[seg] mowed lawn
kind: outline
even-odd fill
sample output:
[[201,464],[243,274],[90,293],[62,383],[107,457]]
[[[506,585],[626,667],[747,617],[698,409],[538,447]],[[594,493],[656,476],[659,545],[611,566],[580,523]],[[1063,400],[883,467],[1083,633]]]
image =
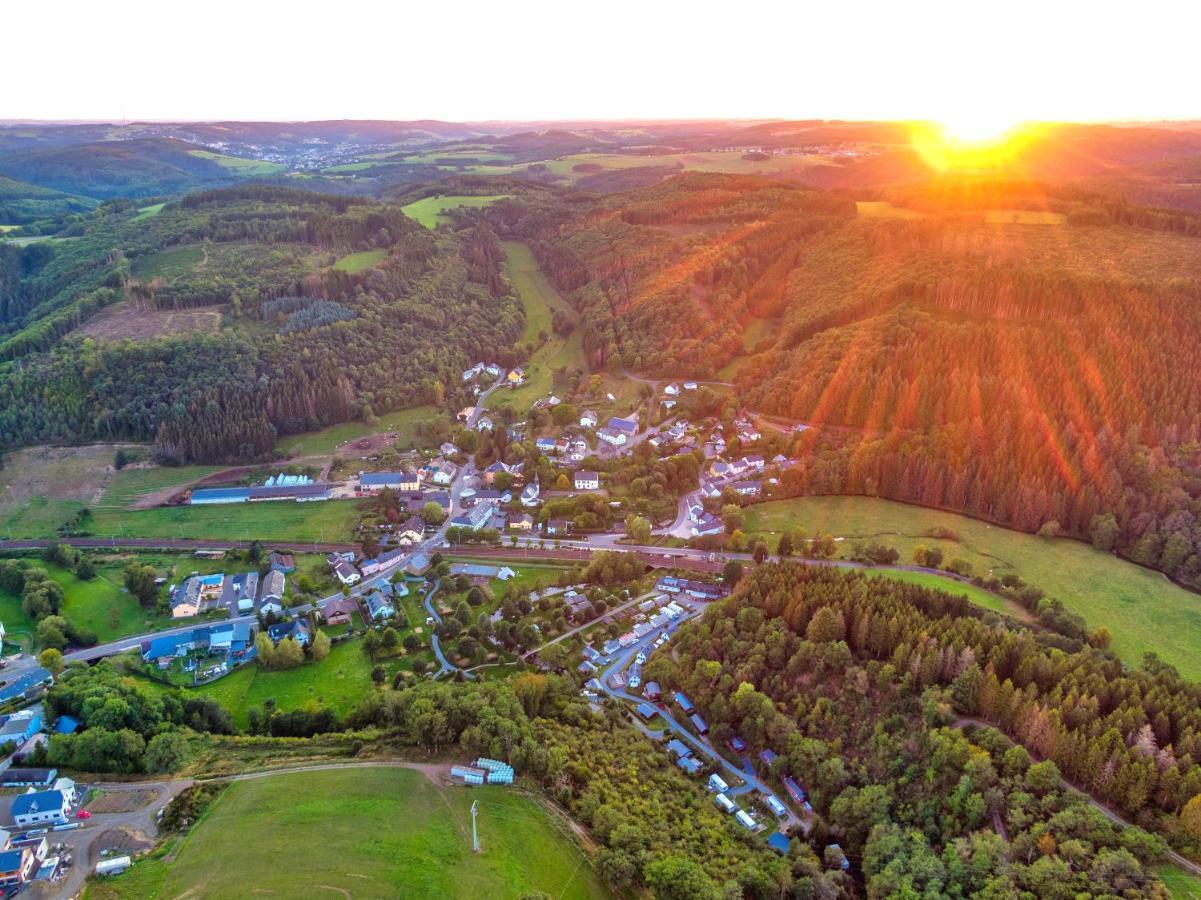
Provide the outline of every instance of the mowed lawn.
[[[126,874],[92,884],[89,896],[104,898],[186,897],[190,900],[267,895],[282,897],[319,896],[365,898],[516,898],[536,891],[561,900],[588,900],[610,896],[577,846],[534,800],[513,790],[499,787],[440,787],[410,768],[364,768],[275,775],[233,783],[220,795],[206,815],[183,840],[171,862],[155,859],[139,862]],[[482,852],[471,851],[471,801],[479,802],[478,827]]]
[[356,252],[340,258],[335,262],[332,268],[337,271],[341,271],[353,274],[376,265],[383,261],[387,256],[388,252],[386,249],[378,248],[370,250]]
[[1029,615],[1020,605],[1010,602],[998,595],[971,584],[960,582],[954,579],[928,573],[893,569],[883,567],[867,571],[871,577],[884,577],[942,591],[957,596],[966,596],[968,600],[974,604],[990,610],[1024,620],[1029,619]]
[[574,317],[575,313],[542,272],[528,246],[522,243],[505,241],[502,245],[506,258],[506,270],[523,303],[526,319],[521,341],[538,344],[540,332],[548,335],[548,340],[537,349],[525,367],[527,383],[515,389],[502,388],[491,394],[486,404],[490,409],[506,404],[523,413],[536,400],[550,393],[553,385],[553,374],[556,369],[566,366],[584,367],[581,331],[577,326],[567,338],[552,333],[551,322],[555,310],[563,310]]
[[1174,900],[1201,900],[1201,879],[1173,866],[1166,865],[1158,868],[1157,873],[1168,888]]
[[427,228],[433,228],[450,220],[444,214],[447,210],[455,208],[481,208],[503,199],[507,199],[509,195],[468,196],[464,195],[443,195],[424,198],[401,207],[404,213],[417,221]]
[[340,715],[346,715],[362,697],[375,688],[370,676],[373,664],[362,650],[361,640],[355,639],[334,645],[326,659],[286,670],[268,671],[255,664],[249,664],[214,682],[195,690],[213,697],[229,710],[240,727],[245,728],[247,724],[247,712],[250,708],[263,706],[265,700],[274,699],[276,708],[285,712],[297,709],[312,701],[335,710]]
[[278,439],[276,447],[291,456],[316,456],[332,454],[342,445],[368,435],[378,433],[395,432],[399,435],[395,445],[402,449],[408,449],[416,445],[415,427],[418,423],[445,416],[431,405],[424,405],[381,415],[374,426],[361,422],[349,422],[331,426],[318,431],[283,436]]
[[[1017,574],[1082,616],[1091,628],[1106,626],[1112,634],[1112,649],[1130,665],[1138,665],[1145,653],[1153,651],[1190,678],[1201,678],[1201,658],[1195,650],[1201,643],[1201,597],[1178,587],[1161,574],[1134,565],[1078,541],[1040,538],[958,515],[878,499],[859,497],[808,497],[748,506],[745,532],[771,535],[798,530],[808,535],[820,530],[845,539],[839,545],[844,556],[855,540],[877,540],[899,550],[903,562],[909,562],[917,544],[941,547],[946,561],[958,557],[969,561],[977,574]],[[931,527],[949,527],[960,540],[938,540],[925,536]]]
[[90,536],[198,539],[327,542],[343,542],[351,539],[351,530],[356,519],[355,502],[348,499],[300,503],[288,501],[191,506],[179,506],[132,510],[101,508],[93,510],[83,526]]

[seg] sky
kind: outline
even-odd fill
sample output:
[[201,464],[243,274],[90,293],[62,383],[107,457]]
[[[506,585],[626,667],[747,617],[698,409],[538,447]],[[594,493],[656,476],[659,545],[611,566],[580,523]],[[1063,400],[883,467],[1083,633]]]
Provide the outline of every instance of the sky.
[[132,0],[68,0],[66,4],[22,3],[6,6],[0,30],[0,119],[312,120],[337,118],[485,120],[779,118],[1095,121],[1201,118],[1194,44],[1201,27],[1201,3],[1186,0],[1127,3],[1065,0],[830,2],[729,2],[518,0],[404,2],[209,0],[199,6]]

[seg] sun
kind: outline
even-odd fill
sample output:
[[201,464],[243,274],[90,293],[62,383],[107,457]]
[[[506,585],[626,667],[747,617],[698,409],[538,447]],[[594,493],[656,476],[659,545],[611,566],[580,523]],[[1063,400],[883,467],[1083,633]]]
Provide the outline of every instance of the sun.
[[938,122],[945,139],[952,143],[965,144],[979,144],[1000,142],[1019,127],[1021,123],[1013,118],[990,113],[986,110],[948,116]]
[[928,165],[937,172],[990,170],[1010,163],[1028,143],[1033,131],[1032,126],[1016,117],[1003,115],[986,109],[973,109],[941,117],[938,121],[914,122],[910,128],[911,145]]

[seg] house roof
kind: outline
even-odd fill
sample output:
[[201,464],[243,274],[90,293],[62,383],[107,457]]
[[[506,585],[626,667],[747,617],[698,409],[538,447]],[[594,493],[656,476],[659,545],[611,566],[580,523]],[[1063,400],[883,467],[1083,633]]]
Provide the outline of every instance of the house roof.
[[0,872],[4,873],[17,872],[22,866],[28,848],[22,847],[16,849],[0,852]]
[[23,695],[36,685],[44,683],[52,679],[52,674],[45,668],[38,667],[22,673],[17,677],[0,687],[0,704]]
[[77,730],[80,724],[79,720],[69,715],[61,715],[57,721],[54,729],[56,733],[65,734],[72,734]]
[[599,475],[596,471],[588,470],[579,470],[574,473],[574,481],[599,481]]
[[43,812],[57,809],[61,810],[67,803],[62,792],[58,790],[51,790],[47,791],[32,792],[17,796],[14,800],[12,806],[12,816],[27,814],[33,812]]
[[611,417],[607,423],[609,428],[624,433],[631,434],[637,432],[637,423],[635,420],[618,417]]

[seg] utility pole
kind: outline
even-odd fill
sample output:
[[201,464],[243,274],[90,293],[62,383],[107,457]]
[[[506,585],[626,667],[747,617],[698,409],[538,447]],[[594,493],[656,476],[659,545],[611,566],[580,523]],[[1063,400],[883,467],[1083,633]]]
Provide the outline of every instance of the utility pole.
[[477,827],[477,822],[478,800],[472,802],[470,810],[472,818],[472,827],[473,851],[477,853],[480,851],[479,845]]

